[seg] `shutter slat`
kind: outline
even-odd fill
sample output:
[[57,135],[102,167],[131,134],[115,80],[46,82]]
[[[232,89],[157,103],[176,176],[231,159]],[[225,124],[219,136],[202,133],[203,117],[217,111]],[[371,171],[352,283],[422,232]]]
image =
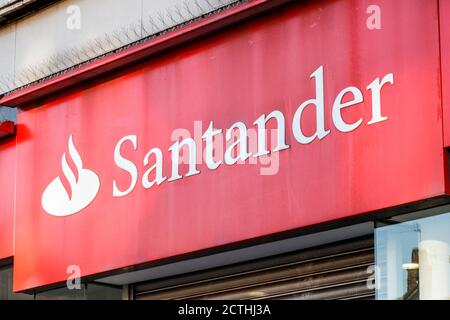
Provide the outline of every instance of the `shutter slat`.
[[[210,277],[197,273],[189,282],[189,276],[180,276],[178,283],[176,277],[134,285],[135,299],[260,299],[350,299],[373,298],[375,292],[367,287],[367,280],[371,274],[368,273],[368,267],[374,263],[373,239],[353,239],[354,247],[351,241],[323,246],[319,248],[306,250],[281,256],[268,258],[258,262],[243,263],[239,265],[205,272]],[[233,272],[224,272],[227,270],[233,270]],[[250,264],[253,269],[248,269]]]

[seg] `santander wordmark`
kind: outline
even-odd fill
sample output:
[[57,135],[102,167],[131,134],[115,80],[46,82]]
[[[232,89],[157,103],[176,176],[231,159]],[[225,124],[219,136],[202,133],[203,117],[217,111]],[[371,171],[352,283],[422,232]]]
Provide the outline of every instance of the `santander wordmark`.
[[[214,137],[223,134],[222,129],[215,128],[212,120],[202,137],[205,143],[205,163],[209,170],[217,169],[221,164],[231,165],[244,161],[250,157],[259,157],[270,153],[287,149],[291,146],[286,144],[286,124],[285,115],[280,110],[274,110],[268,114],[263,114],[253,122],[257,131],[257,150],[254,154],[250,152],[248,144],[248,129],[245,123],[238,121],[225,130],[225,137],[227,141],[227,147],[221,161],[214,160]],[[171,154],[171,176],[163,176],[163,154],[161,149],[157,147],[151,148],[143,159],[143,165],[148,168],[144,173],[141,179],[141,183],[144,188],[149,188],[167,181],[175,181],[182,178],[199,174],[196,157],[198,147],[195,140],[189,137],[176,142],[168,148]],[[315,81],[315,97],[304,102],[296,109],[290,128],[296,141],[301,144],[308,144],[317,139],[322,140],[330,133],[330,129],[325,128],[324,84],[323,67],[322,65],[309,76]],[[332,121],[337,130],[344,132],[349,132],[358,128],[363,122],[363,118],[351,123],[344,121],[341,112],[344,108],[348,108],[363,102],[363,92],[355,86],[349,86],[340,91],[336,97],[332,106]],[[127,135],[120,139],[116,145],[114,152],[114,160],[116,165],[127,172],[131,177],[129,185],[122,189],[113,180],[113,197],[120,197],[125,196],[133,190],[138,182],[138,168],[131,160],[125,158],[121,153],[122,144],[131,143],[135,151],[137,149],[138,139],[137,135]],[[372,115],[366,124],[371,125],[389,119],[382,115],[381,100],[381,90],[387,84],[394,84],[394,75],[390,73],[381,78],[377,78],[365,88],[371,92]],[[306,135],[303,131],[301,125],[302,114],[308,107],[315,108],[316,120],[315,130],[314,134]],[[271,150],[267,150],[266,131],[266,122],[273,118],[277,122],[276,139],[276,145]],[[187,147],[189,151],[189,170],[182,176],[179,171],[181,149]],[[237,130],[238,138],[234,141],[232,134]],[[345,96],[352,96],[349,101],[343,102]],[[150,166],[149,160],[152,155],[155,160]],[[153,178],[149,179],[150,174]]]
[[[244,162],[251,157],[256,158],[291,148],[286,142],[286,130],[291,130],[296,142],[300,144],[308,144],[316,140],[322,140],[332,132],[325,124],[324,81],[324,70],[322,65],[309,76],[315,85],[315,96],[299,105],[292,116],[292,123],[287,123],[285,115],[282,111],[275,109],[269,113],[260,115],[253,123],[256,134],[256,147],[252,151],[248,143],[249,129],[245,123],[240,121],[234,123],[226,129],[215,128],[212,119],[199,140],[188,137],[175,142],[168,149],[170,156],[170,174],[165,175],[163,169],[164,158],[162,150],[156,146],[149,149],[142,161],[145,170],[140,178],[138,174],[138,166],[121,152],[124,145],[129,143],[136,152],[138,145],[138,135],[128,135],[121,138],[115,145],[113,153],[115,165],[129,175],[126,185],[113,179],[112,188],[112,196],[121,197],[128,195],[139,183],[143,188],[148,189],[155,185],[178,180],[182,178],[200,174],[197,158],[198,150],[204,146],[204,163],[208,169],[213,170],[224,164],[231,165]],[[69,169],[63,170],[67,179],[55,179],[47,188],[43,195],[42,202],[43,209],[48,213],[55,216],[64,216],[80,211],[93,201],[99,187],[94,173],[88,175],[89,170],[83,169],[81,159],[73,146],[72,138],[69,143],[71,157],[77,159],[77,171],[86,172],[84,180],[80,182],[75,180]],[[332,123],[339,132],[349,132],[355,130],[363,124],[373,125],[388,119],[383,113],[381,102],[382,88],[394,84],[394,77],[393,72],[375,79],[365,87],[371,98],[371,116],[367,119],[360,118],[351,122],[345,120],[342,114],[343,110],[364,102],[363,93],[360,88],[353,86],[346,87],[339,92],[332,103],[331,110]],[[315,122],[312,129],[307,134],[302,126],[302,117],[306,109],[315,114]],[[276,126],[275,135],[269,148],[267,140],[267,123],[270,119]],[[223,135],[226,140],[226,147],[218,160],[215,140]],[[180,153],[188,150],[187,169],[185,173],[180,172]],[[64,187],[62,181],[69,180],[70,190],[59,200],[53,199],[63,193]],[[94,184],[92,187],[88,186],[90,180]],[[64,156],[62,160],[64,166],[65,160]],[[78,195],[82,191],[82,196]]]

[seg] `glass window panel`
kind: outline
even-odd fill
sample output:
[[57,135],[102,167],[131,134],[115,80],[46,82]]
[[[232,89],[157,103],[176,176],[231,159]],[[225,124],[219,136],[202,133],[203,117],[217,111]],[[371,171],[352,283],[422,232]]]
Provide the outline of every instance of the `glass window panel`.
[[450,213],[381,227],[375,230],[375,247],[377,270],[377,286],[376,295],[377,299],[399,299],[403,300],[428,299],[450,299]]

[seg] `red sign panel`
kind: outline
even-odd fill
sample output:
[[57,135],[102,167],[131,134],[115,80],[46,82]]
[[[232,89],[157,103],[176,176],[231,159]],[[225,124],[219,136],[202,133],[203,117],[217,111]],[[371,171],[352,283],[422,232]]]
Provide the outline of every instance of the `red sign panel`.
[[444,129],[444,144],[446,147],[450,147],[450,0],[439,0],[440,26],[440,41],[441,45],[442,79],[442,99],[443,107]]
[[440,99],[437,3],[429,1],[381,1],[331,1],[291,6],[151,60],[144,66],[116,78],[56,99],[19,115],[18,149],[16,247],[14,281],[15,291],[67,280],[69,266],[79,266],[83,276],[231,243],[402,204],[444,194],[442,115]]
[[14,210],[15,188],[15,176],[16,154],[16,142],[15,138],[9,138],[4,140],[0,140],[0,221],[0,259],[8,258],[13,256],[14,223]]

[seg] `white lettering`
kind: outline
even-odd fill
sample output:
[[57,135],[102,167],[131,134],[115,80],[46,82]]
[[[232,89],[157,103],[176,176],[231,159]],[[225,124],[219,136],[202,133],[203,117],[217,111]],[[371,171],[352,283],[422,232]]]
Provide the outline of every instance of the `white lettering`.
[[[156,160],[154,165],[152,165],[149,169],[145,171],[142,180],[143,187],[147,189],[151,187],[156,183],[158,185],[167,179],[163,175],[163,158],[162,151],[158,148],[153,148],[145,155],[143,163],[145,167],[149,162],[149,157],[153,154]],[[149,174],[155,169],[155,178],[151,181],[149,181]]]
[[388,119],[388,117],[383,117],[381,114],[381,90],[384,84],[389,83],[393,85],[394,83],[394,78],[392,73],[385,76],[381,81],[377,78],[370,84],[367,87],[368,90],[371,90],[372,94],[372,119],[367,123],[370,125],[378,122],[383,121]]
[[258,140],[258,152],[253,156],[257,157],[269,154],[269,151],[267,150],[266,135],[266,124],[269,119],[274,118],[277,120],[277,147],[272,150],[274,152],[284,150],[290,147],[285,142],[285,119],[283,113],[277,110],[274,110],[266,116],[265,114],[261,115],[254,123],[257,127],[258,133],[257,142]]
[[[247,129],[244,123],[240,122],[235,122],[226,132],[226,137],[227,143],[232,139],[233,129],[239,129],[239,135],[236,141],[230,144],[227,148],[225,152],[224,158],[224,162],[228,165],[232,165],[239,161],[244,161],[251,155],[248,151],[247,136]],[[235,157],[233,157],[233,152],[236,147],[238,155]]]
[[[316,137],[320,140],[330,133],[330,130],[325,130],[324,111],[324,99],[323,76],[323,66],[320,66],[315,72],[311,74],[310,79],[315,78],[316,94],[316,98],[308,100],[301,104],[296,111],[293,118],[293,133],[295,138],[299,143],[303,144],[307,144],[313,141]],[[315,105],[316,109],[316,132],[312,135],[308,137],[303,134],[301,127],[301,117],[303,112],[308,105]]]
[[120,191],[115,180],[113,182],[113,197],[119,197],[124,196],[130,193],[134,188],[136,184],[137,180],[138,172],[137,174],[137,169],[133,162],[122,157],[120,152],[121,146],[125,141],[130,141],[133,145],[133,149],[136,150],[137,148],[137,135],[128,135],[119,140],[119,141],[116,145],[114,153],[114,160],[116,165],[120,168],[126,171],[131,175],[131,181],[129,187],[124,191]]
[[[348,87],[341,91],[336,98],[334,102],[332,112],[332,116],[334,124],[339,131],[344,132],[348,132],[354,130],[359,127],[362,122],[362,118],[352,124],[348,124],[343,120],[341,112],[342,109],[363,102],[363,97],[362,93],[358,88],[354,87]],[[343,97],[348,93],[351,93],[353,96],[353,100],[343,103],[342,102]]]
[[216,130],[214,128],[212,120],[208,128],[202,136],[203,140],[204,138],[206,143],[205,152],[205,161],[207,166],[210,170],[214,170],[217,169],[222,162],[220,161],[215,162],[213,153],[214,141],[213,142],[214,137],[222,132],[222,129]]
[[179,173],[179,166],[180,150],[183,146],[187,146],[189,151],[189,172],[184,176],[190,176],[201,173],[196,167],[196,146],[195,141],[191,138],[186,138],[180,142],[174,143],[169,149],[172,154],[172,176],[167,181],[173,181],[183,178]]
[[[176,129],[177,137],[175,141],[168,149],[171,154],[171,173],[170,178],[164,175],[163,168],[164,159],[162,150],[156,147],[149,150],[145,155],[142,163],[144,171],[141,181],[144,188],[148,189],[155,185],[159,185],[166,181],[172,181],[199,174],[197,157],[199,152],[201,159],[203,140],[205,144],[205,151],[204,155],[206,167],[211,170],[217,169],[222,163],[232,165],[246,161],[253,154],[249,162],[264,158],[268,154],[290,148],[286,141],[286,130],[285,115],[280,110],[274,110],[270,113],[260,115],[253,123],[256,127],[256,133],[250,137],[250,133],[255,131],[249,130],[243,122],[235,122],[227,129],[214,129],[214,124],[211,120],[207,129],[201,134],[202,129],[198,125],[200,135],[196,135],[196,139],[191,138],[188,130]],[[308,144],[317,138],[320,140],[330,134],[331,130],[325,128],[324,83],[324,75],[323,66],[319,66],[309,77],[315,81],[315,97],[300,104],[293,115],[292,126],[292,132],[296,141],[301,144]],[[362,117],[350,123],[344,120],[342,110],[361,103],[365,100],[362,91],[354,86],[349,86],[340,91],[334,100],[331,111],[331,119],[336,129],[341,132],[350,132],[360,127],[364,120]],[[129,174],[130,178],[129,185],[125,188],[119,187],[117,180],[113,180],[113,197],[121,197],[127,195],[135,188],[138,177],[138,169],[132,161],[124,157],[122,153],[122,146],[126,141],[131,142],[133,150],[137,151],[137,135],[127,135],[119,140],[114,149],[114,161],[117,167]],[[394,73],[389,73],[382,78],[378,77],[365,88],[371,93],[372,109],[371,119],[366,123],[370,125],[389,119],[381,113],[381,91],[385,84],[394,84]],[[302,118],[303,112],[309,105],[315,113],[314,133],[307,136],[302,129]],[[267,123],[272,119],[276,122],[276,134],[271,134],[270,149],[267,140],[268,132]],[[180,173],[180,167],[181,163],[189,165],[186,173]],[[222,131],[225,131],[226,145],[225,153],[223,149]],[[278,170],[278,157],[277,160],[276,173]],[[155,156],[152,163],[151,156]],[[349,95],[349,99],[344,98]],[[269,174],[274,174],[271,170]]]

